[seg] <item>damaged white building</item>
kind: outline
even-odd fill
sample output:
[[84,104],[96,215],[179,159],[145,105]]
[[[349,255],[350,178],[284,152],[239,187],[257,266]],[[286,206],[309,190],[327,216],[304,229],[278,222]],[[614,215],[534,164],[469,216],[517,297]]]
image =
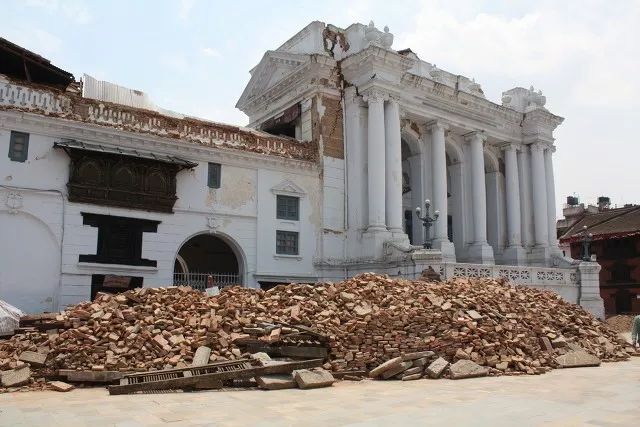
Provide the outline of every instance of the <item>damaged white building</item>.
[[[518,283],[552,289],[601,316],[597,264],[563,259],[555,234],[554,147],[553,131],[564,120],[547,110],[542,92],[518,87],[504,92],[500,105],[485,98],[480,85],[469,78],[447,72],[417,57],[410,49],[393,50],[393,35],[372,25],[354,24],[344,29],[314,21],[278,48],[264,54],[236,106],[250,117],[247,129],[190,117],[160,109],[143,93],[84,76],[81,83],[40,56],[1,39],[0,48],[0,143],[8,155],[0,157],[0,259],[0,298],[30,312],[54,310],[90,298],[100,291],[116,291],[132,287],[183,284],[203,288],[209,276],[218,284],[236,283],[251,287],[269,287],[279,283],[336,280],[368,270],[416,278],[429,265],[443,277],[466,276],[505,277]],[[414,208],[421,207],[421,216],[438,214],[427,234]]]

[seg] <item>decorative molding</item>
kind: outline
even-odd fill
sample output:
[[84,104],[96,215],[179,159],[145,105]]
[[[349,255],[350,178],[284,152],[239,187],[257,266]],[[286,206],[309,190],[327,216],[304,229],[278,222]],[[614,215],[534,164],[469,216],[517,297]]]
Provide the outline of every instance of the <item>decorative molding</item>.
[[275,194],[288,195],[299,197],[303,197],[307,194],[303,189],[291,181],[289,180],[285,180],[277,185],[271,188],[271,192]]
[[112,128],[107,128],[99,125],[70,121],[27,113],[21,113],[14,111],[0,111],[0,115],[3,119],[5,128],[18,126],[21,130],[38,132],[53,138],[67,138],[101,143],[134,149],[144,148],[158,153],[177,156],[196,161],[222,161],[232,165],[257,167],[278,170],[295,168],[308,171],[312,173],[317,170],[318,166],[315,162],[268,155],[223,147],[203,146],[156,136],[148,136]]
[[13,191],[7,192],[6,205],[9,209],[9,214],[17,214],[19,210],[23,208],[23,197],[21,193]]
[[221,221],[218,217],[211,215],[206,217],[206,221],[207,219],[207,226],[210,232],[210,233],[214,234],[221,226]]

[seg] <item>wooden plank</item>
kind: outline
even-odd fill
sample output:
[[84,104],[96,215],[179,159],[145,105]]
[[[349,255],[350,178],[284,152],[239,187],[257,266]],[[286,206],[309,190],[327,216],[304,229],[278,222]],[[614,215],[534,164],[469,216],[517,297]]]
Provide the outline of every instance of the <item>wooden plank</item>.
[[283,356],[292,357],[312,359],[318,358],[325,359],[328,354],[328,350],[323,347],[290,346],[278,346],[279,353]]

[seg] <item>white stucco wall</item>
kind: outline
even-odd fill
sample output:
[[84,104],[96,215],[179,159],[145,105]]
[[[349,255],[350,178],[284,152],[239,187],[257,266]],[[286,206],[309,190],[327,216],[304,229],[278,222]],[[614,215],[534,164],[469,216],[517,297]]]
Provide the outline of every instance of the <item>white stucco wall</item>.
[[[305,279],[312,282],[317,277],[312,263],[318,252],[318,236],[322,235],[322,191],[318,169],[308,162],[300,169],[301,162],[233,150],[209,150],[194,152],[190,146],[174,142],[172,154],[200,163],[194,169],[180,171],[177,176],[177,200],[172,214],[68,202],[66,186],[69,172],[69,157],[61,150],[52,148],[54,143],[64,137],[111,145],[115,141],[105,141],[104,136],[87,132],[82,123],[72,123],[64,129],[54,129],[44,120],[25,123],[18,114],[3,111],[0,115],[0,220],[0,259],[4,260],[0,273],[0,298],[29,312],[52,311],[90,298],[92,274],[110,274],[143,277],[144,286],[165,286],[172,285],[174,262],[179,249],[190,238],[203,232],[217,235],[230,244],[236,253],[245,286],[256,287],[258,279],[283,280]],[[143,234],[142,257],[157,261],[157,267],[148,267],[84,263],[77,261],[80,254],[96,254],[98,228],[83,225],[82,212],[161,221],[156,232]],[[300,221],[292,222],[276,220],[276,186],[293,182],[300,192]],[[300,255],[291,257],[275,255],[275,229],[298,231],[300,235]],[[25,163],[11,161],[7,156],[11,130],[30,133],[28,159]],[[221,163],[221,189],[211,189],[207,186],[208,162]],[[329,166],[328,174],[332,179],[329,191],[343,192],[336,183],[342,165],[338,164]],[[336,205],[329,204],[326,214],[333,226],[341,221],[339,201]],[[129,135],[122,133],[117,143],[130,144]],[[21,206],[12,207],[15,203],[16,194]],[[141,148],[156,152],[158,147]]]

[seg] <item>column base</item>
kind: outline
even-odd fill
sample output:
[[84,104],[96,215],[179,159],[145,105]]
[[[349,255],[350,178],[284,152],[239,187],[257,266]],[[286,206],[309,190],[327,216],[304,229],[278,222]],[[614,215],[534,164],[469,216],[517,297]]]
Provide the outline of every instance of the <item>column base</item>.
[[590,297],[580,298],[579,305],[588,312],[594,316],[599,319],[604,320],[605,316],[604,303],[602,297],[592,296],[588,296]]
[[551,262],[551,251],[549,247],[543,246],[534,246],[531,251],[529,258],[529,264],[537,266],[549,266]]
[[440,250],[442,258],[442,262],[450,262],[455,263],[456,261],[455,245],[450,241],[446,239],[438,240],[440,239],[432,239],[432,248]]
[[487,264],[495,264],[493,249],[487,242],[482,242],[480,243],[474,243],[469,246],[468,251],[468,255],[469,259],[472,263]]
[[510,246],[504,249],[503,256],[503,260],[505,264],[510,265],[525,265],[527,262],[527,254],[525,250],[522,246]]
[[391,232],[391,237],[394,242],[400,245],[405,246],[409,246],[410,244],[408,235],[401,229],[389,229],[390,234]]
[[364,258],[377,259],[383,258],[384,254],[384,243],[392,239],[392,234],[385,228],[380,229],[380,228],[369,227],[362,235],[362,255]]

